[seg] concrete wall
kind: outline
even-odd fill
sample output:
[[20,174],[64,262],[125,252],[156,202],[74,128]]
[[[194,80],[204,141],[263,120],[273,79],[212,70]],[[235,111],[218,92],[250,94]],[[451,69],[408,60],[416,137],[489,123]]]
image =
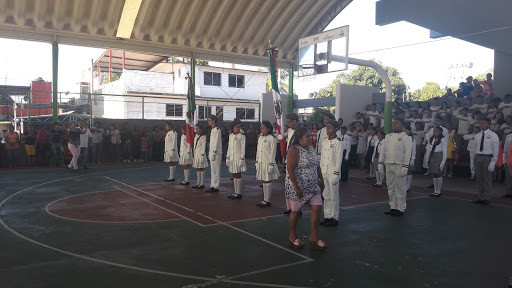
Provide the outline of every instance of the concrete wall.
[[495,96],[499,97],[503,99],[503,96],[508,93],[512,93],[512,81],[510,81],[512,74],[512,55],[496,51],[495,50],[494,55],[494,73],[493,77],[494,81],[494,88]]
[[356,112],[364,111],[365,106],[372,103],[373,94],[379,92],[378,88],[366,86],[349,85],[343,84],[338,84],[336,87],[336,104],[335,115],[336,119],[342,117],[345,123],[349,123],[353,121],[355,117]]

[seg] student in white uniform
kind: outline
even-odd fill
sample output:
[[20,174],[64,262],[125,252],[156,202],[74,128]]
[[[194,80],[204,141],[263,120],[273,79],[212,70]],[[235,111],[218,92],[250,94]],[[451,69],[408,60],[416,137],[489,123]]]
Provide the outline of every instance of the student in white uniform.
[[[289,127],[287,131],[287,142],[286,151],[287,151],[293,146],[292,142],[293,144],[295,137],[294,133],[298,126],[298,115],[295,113],[290,113],[286,115],[287,126]],[[291,207],[289,207],[289,204],[287,200],[286,203],[286,209],[288,209],[282,213],[288,216],[291,212]]]
[[320,155],[322,150],[322,146],[323,140],[328,138],[328,136],[326,130],[327,123],[331,120],[333,120],[336,118],[330,113],[326,113],[324,116],[324,127],[317,132],[317,155]]
[[399,118],[393,119],[392,128],[393,133],[387,135],[382,145],[381,152],[379,156],[379,172],[384,173],[384,165],[386,168],[386,179],[389,197],[390,210],[385,212],[386,215],[397,216],[402,216],[406,208],[406,179],[412,152],[412,138],[403,132],[404,120]]
[[423,117],[421,121],[424,123],[424,132],[428,132],[434,125],[433,121],[434,121],[432,116],[432,112],[429,110],[425,110],[423,114]]
[[227,196],[228,199],[242,199],[242,173],[246,172],[245,153],[246,142],[245,135],[240,132],[240,127],[241,123],[239,119],[235,119],[232,124],[232,132],[229,136],[228,148],[226,155],[226,165],[228,166],[229,170],[233,177],[234,191],[232,195]]
[[210,188],[205,191],[208,192],[219,192],[220,177],[222,158],[222,140],[221,131],[217,124],[218,118],[214,115],[210,115],[208,119],[208,124],[211,128],[209,147],[209,152],[208,156],[210,161],[211,173],[211,179]]
[[406,191],[409,192],[411,188],[412,179],[412,175],[414,170],[416,157],[416,142],[413,136],[411,127],[410,126],[406,126],[405,128],[404,126],[404,131],[407,135],[411,137],[412,144],[411,148],[412,146],[411,158],[409,163],[409,167],[406,180]]
[[375,128],[371,127],[368,130],[367,143],[367,147],[365,157],[365,164],[369,170],[369,175],[366,179],[375,179],[375,168],[373,163],[372,160],[375,144],[378,140]]
[[204,128],[200,125],[196,123],[195,129],[196,135],[195,135],[193,151],[193,168],[195,168],[197,172],[197,184],[191,188],[200,189],[204,188],[204,168],[208,167],[208,163],[206,155],[206,135],[204,135]]
[[378,162],[382,147],[382,144],[386,135],[381,129],[377,134],[378,140],[375,145],[373,154],[372,158],[372,162],[374,163],[376,179],[376,183],[372,186],[378,187],[382,187],[382,183],[385,175],[378,170]]
[[437,197],[441,197],[441,191],[443,182],[442,175],[442,171],[445,165],[447,157],[447,140],[449,139],[444,137],[442,131],[442,127],[436,126],[433,131],[433,135],[428,140],[430,145],[428,146],[429,148],[426,153],[428,161],[428,169],[427,173],[433,177],[434,191],[430,196]]
[[279,170],[275,161],[275,156],[277,144],[278,143],[276,137],[272,134],[273,128],[269,121],[263,121],[261,127],[261,134],[258,139],[256,158],[256,179],[262,181],[263,181],[263,199],[260,203],[256,204],[259,207],[267,207],[271,206],[270,200],[272,192],[272,181],[278,179],[280,175]]
[[320,156],[320,166],[325,186],[322,194],[324,199],[324,220],[320,221],[320,225],[329,226],[337,226],[339,218],[339,184],[341,176],[341,172],[342,158],[343,142],[335,135],[339,128],[339,123],[334,120],[329,120],[326,126],[326,131],[328,138],[324,139]]
[[186,135],[186,129],[185,127],[181,127],[181,134],[182,132],[180,143],[180,152],[179,165],[183,166],[184,172],[184,181],[181,182],[180,185],[189,185],[190,169],[191,164],[192,166],[193,160],[192,148],[190,144],[190,143],[187,142]]
[[179,160],[179,156],[178,152],[177,145],[178,140],[176,131],[173,130],[173,124],[170,122],[166,122],[165,126],[165,130],[167,131],[165,138],[164,162],[169,163],[169,178],[165,179],[166,182],[175,182],[175,177],[176,165]]
[[496,133],[495,133],[488,129],[491,122],[490,118],[483,118],[480,122],[481,131],[475,137],[474,152],[475,150],[474,163],[475,171],[477,186],[478,184],[479,199],[472,201],[476,204],[486,205],[490,204],[490,199],[492,192],[492,174],[495,168],[499,151],[499,139]]
[[338,138],[340,138],[343,145],[343,149],[341,157],[343,158],[342,162],[341,173],[341,181],[344,182],[348,181],[349,169],[349,158],[351,147],[351,137],[347,135],[347,127],[343,126],[341,126],[337,134]]
[[470,155],[470,165],[471,175],[470,179],[474,179],[475,178],[474,159],[475,152],[474,147],[475,144],[474,139],[476,135],[477,134],[481,131],[479,126],[475,126],[474,128],[473,126],[473,133],[471,134],[465,135],[464,134],[463,139],[468,141],[467,150],[469,151]]

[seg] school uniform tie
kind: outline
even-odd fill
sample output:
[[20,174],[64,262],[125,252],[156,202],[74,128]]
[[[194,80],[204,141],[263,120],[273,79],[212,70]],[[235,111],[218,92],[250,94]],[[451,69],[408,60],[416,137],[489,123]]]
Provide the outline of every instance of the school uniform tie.
[[483,150],[484,144],[484,137],[485,135],[483,131],[482,132],[482,136],[480,146],[480,152],[484,151]]

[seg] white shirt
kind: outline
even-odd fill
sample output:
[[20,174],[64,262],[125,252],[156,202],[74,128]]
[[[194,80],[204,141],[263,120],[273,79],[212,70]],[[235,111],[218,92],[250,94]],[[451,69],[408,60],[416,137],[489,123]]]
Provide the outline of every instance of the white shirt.
[[256,157],[256,166],[258,162],[264,163],[275,164],[275,157],[276,153],[277,139],[271,135],[267,135],[267,136],[260,135],[258,138],[257,150]]
[[[295,130],[291,128],[288,128],[287,135],[287,146],[286,151],[288,151],[288,149],[291,145],[292,140]],[[318,141],[317,144],[318,146]]]
[[338,178],[338,181],[341,177],[340,170],[341,172],[342,157],[341,157],[343,149],[343,143],[340,138],[328,139],[328,138],[323,140],[323,142],[320,159],[320,167],[323,175],[330,175]]
[[317,132],[317,154],[320,155],[322,150],[322,146],[323,140],[328,138],[327,132],[326,131],[326,127],[323,128]]
[[473,104],[470,108],[471,111],[478,110],[483,114],[487,113],[488,105],[486,104]]
[[472,117],[468,115],[464,116],[463,115],[459,115],[455,118],[457,118],[459,123],[457,133],[461,135],[466,135],[469,133],[469,129],[471,124]]
[[355,130],[352,132],[348,131],[347,134],[348,135],[351,137],[350,142],[351,145],[357,145],[358,143],[358,137],[353,137],[353,134],[357,133],[355,131]]
[[432,116],[435,120],[435,116],[436,117],[439,110],[441,110],[441,106],[431,106],[430,109],[432,112]]
[[414,142],[415,140],[416,145],[423,143],[424,138],[425,134],[425,132],[423,131],[415,131],[411,134],[413,135]]
[[454,116],[458,116],[460,113],[460,109],[461,111],[462,107],[457,107],[459,108],[452,108],[452,115]]
[[103,137],[105,132],[103,128],[95,128],[95,131],[91,132],[92,136],[92,143],[101,143],[103,141]]
[[375,126],[373,127],[377,127],[378,118],[374,116],[379,115],[379,112],[378,111],[372,112],[374,111],[370,111],[368,112],[367,113],[367,114],[369,118],[369,123],[371,123]]
[[505,123],[501,125],[500,129],[504,131],[502,132],[506,135],[511,133],[512,131],[512,126],[508,125],[510,124]]
[[442,162],[446,162],[447,154],[447,144],[448,138],[442,138],[440,144],[435,147],[434,151],[432,151],[434,144],[436,140],[434,138],[432,142],[431,143],[429,139],[429,144],[427,150],[427,158],[425,159],[430,159],[430,155],[435,152],[442,152],[443,154]]
[[[475,136],[474,143],[474,147],[475,155],[492,155],[491,165],[495,165],[499,151],[499,140],[498,135],[488,129],[480,132]],[[480,150],[482,135],[484,135],[484,143],[482,151]]]
[[464,140],[468,140],[467,150],[469,151],[471,156],[470,157],[471,162],[473,161],[474,149],[474,139],[476,134],[472,133],[473,134],[464,135],[463,138]]
[[167,132],[164,141],[165,141],[164,146],[164,152],[167,153],[168,153],[173,157],[177,156],[178,151],[177,148],[177,132],[172,130]]
[[92,135],[89,129],[87,127],[86,129],[86,133],[84,134],[80,134],[80,147],[88,147],[89,143],[89,138],[92,138]]
[[350,153],[351,147],[351,137],[346,134],[342,135],[340,132],[340,135],[337,137],[340,138],[342,140],[343,144],[343,150],[346,151],[347,154]]
[[368,134],[367,143],[367,148],[369,149],[371,147],[375,146],[378,141],[378,139],[377,135],[371,136]]
[[379,164],[397,164],[401,165],[406,168],[408,168],[410,162],[412,150],[412,138],[402,131],[401,133],[393,133],[387,134],[382,144],[381,152],[379,156]]
[[[424,143],[425,145],[426,143],[426,142],[430,141],[430,140],[433,135],[433,129],[435,128],[431,128],[425,136]],[[440,126],[442,129],[442,134],[444,139],[449,139],[449,134],[448,130],[444,127]]]
[[221,131],[219,127],[213,127],[211,131],[210,138],[210,144],[209,155],[214,155],[214,154],[218,155],[222,155],[222,142]]
[[421,121],[424,123],[424,132],[428,132],[434,125],[433,120],[434,118],[424,116]]
[[383,147],[382,142],[385,140],[380,141],[377,139],[376,145],[374,147],[374,151],[372,157],[372,163],[374,158],[375,160],[376,155],[381,153],[382,145]]
[[499,104],[498,109],[503,113],[505,117],[512,114],[512,101],[511,103],[507,103],[503,102]]
[[446,109],[440,109],[438,113],[436,114],[443,117],[444,117],[448,116],[451,110],[452,109],[448,108]]
[[493,119],[498,111],[498,108],[488,108],[487,111],[487,116],[485,117],[489,117],[487,118]]
[[[229,161],[237,161],[244,160],[245,156],[246,139],[245,135],[241,133],[235,134],[231,133],[229,136],[228,148],[226,154],[226,163]],[[270,136],[275,139],[272,134],[268,136]]]

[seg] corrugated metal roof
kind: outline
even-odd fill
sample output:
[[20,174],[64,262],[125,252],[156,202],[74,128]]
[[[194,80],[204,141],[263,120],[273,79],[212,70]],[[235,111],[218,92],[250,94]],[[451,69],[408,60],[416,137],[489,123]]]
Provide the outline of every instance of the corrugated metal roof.
[[303,37],[321,32],[351,0],[143,0],[130,39],[116,39],[116,33],[125,0],[0,0],[0,37],[23,39],[94,47],[115,48],[161,55],[188,57],[194,56],[199,59],[256,65],[268,62],[265,52],[270,38],[273,45],[279,48],[278,61],[282,64],[295,60],[298,40]]

